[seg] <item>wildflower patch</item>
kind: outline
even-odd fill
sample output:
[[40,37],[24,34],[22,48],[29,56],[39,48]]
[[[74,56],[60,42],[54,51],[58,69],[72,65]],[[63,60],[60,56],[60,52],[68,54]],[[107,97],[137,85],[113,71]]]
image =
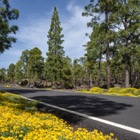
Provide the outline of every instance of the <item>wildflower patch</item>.
[[94,130],[91,132],[84,128],[79,128],[75,131],[68,123],[61,119],[60,119],[54,115],[47,113],[41,113],[37,111],[36,106],[37,102],[34,102],[28,101],[24,99],[19,96],[8,93],[0,93],[0,140],[79,140],[83,139],[88,140],[114,140],[114,134],[110,133],[110,135],[105,135],[101,132],[98,132],[98,130]]
[[91,94],[100,94],[109,95],[124,96],[136,97],[140,97],[140,89],[132,88],[126,88],[114,87],[107,90],[101,89],[103,88],[95,87],[91,87],[89,91],[87,90],[78,91],[81,92]]

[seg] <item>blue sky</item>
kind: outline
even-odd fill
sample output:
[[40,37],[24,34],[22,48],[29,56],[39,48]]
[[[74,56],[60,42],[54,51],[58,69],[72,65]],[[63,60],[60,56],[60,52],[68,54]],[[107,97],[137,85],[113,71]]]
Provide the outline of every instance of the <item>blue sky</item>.
[[37,47],[42,51],[42,55],[46,58],[46,52],[48,51],[47,38],[48,31],[50,27],[50,24],[53,10],[54,6],[56,6],[58,10],[61,23],[61,26],[63,29],[62,33],[64,34],[64,40],[65,40],[63,44],[66,56],[67,54],[71,59],[78,58],[84,55],[84,50],[83,45],[87,43],[88,39],[85,35],[85,33],[90,32],[91,29],[87,28],[86,24],[90,19],[86,17],[82,17],[81,14],[84,10],[84,6],[88,4],[90,2],[87,0],[10,0],[10,3],[12,8],[16,8],[20,11],[20,15],[19,19],[11,23],[19,26],[19,30],[15,36],[17,38],[17,42],[13,44],[11,48],[0,55],[0,68],[4,67],[8,68],[9,64],[13,63],[16,64],[20,57],[22,52],[26,49],[30,50],[31,49],[35,47]]

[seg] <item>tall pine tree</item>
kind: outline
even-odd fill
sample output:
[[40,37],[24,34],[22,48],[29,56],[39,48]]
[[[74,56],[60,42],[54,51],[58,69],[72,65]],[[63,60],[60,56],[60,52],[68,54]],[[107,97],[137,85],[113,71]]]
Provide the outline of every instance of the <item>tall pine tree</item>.
[[106,74],[107,88],[110,88],[110,82],[111,84],[110,78],[111,80],[110,67],[110,45],[112,42],[111,43],[112,38],[112,34],[111,27],[112,21],[110,20],[110,16],[114,10],[114,6],[116,1],[114,0],[100,0],[94,1],[96,0],[90,0],[90,4],[86,6],[85,7],[85,13],[84,11],[83,16],[91,16],[91,21],[87,24],[88,26],[93,28],[99,24],[100,24],[102,29],[101,34],[104,34],[104,39],[101,40],[99,35],[99,40],[104,41],[105,50],[106,56]]
[[[97,87],[97,85],[100,86],[101,74],[101,62],[103,53],[105,48],[104,47],[104,43],[103,38],[104,40],[104,34],[102,32],[102,27],[101,29],[100,25],[96,24],[98,25],[94,26],[93,31],[89,37],[90,41],[85,45],[86,49],[86,53],[85,55],[87,60],[88,68],[91,72],[90,73],[91,76],[93,72],[92,71],[94,70],[94,66],[97,62],[98,64],[98,76],[96,84]],[[92,82],[91,82],[92,78],[89,79],[91,79],[90,82],[91,84],[89,85],[92,86]],[[98,37],[97,35],[98,33]]]
[[[135,52],[137,51],[137,47],[140,46],[140,1],[138,0],[118,0],[116,5],[115,6],[115,10],[111,17],[112,18],[114,22],[113,26],[117,29],[117,44],[119,44],[120,49],[119,47],[120,52],[123,57],[125,68],[124,67],[125,74],[124,79],[125,83],[125,87],[128,88],[131,80],[131,70],[133,66],[132,61],[134,55],[135,57]],[[132,85],[132,82],[131,83]]]
[[65,36],[61,33],[62,31],[62,27],[60,27],[60,23],[61,24],[59,19],[58,12],[56,7],[54,7],[53,15],[52,16],[50,28],[48,32],[48,49],[47,56],[46,65],[45,69],[47,78],[51,83],[52,81],[52,83],[55,87],[57,83],[60,84],[61,84],[62,78],[62,70],[63,64],[62,66],[64,55],[65,52],[64,52],[62,44],[64,40],[62,38]]

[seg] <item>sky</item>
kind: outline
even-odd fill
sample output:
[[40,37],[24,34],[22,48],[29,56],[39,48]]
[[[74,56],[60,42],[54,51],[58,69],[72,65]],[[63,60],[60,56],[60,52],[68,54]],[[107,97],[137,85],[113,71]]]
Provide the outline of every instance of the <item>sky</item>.
[[34,47],[38,47],[42,52],[43,57],[47,58],[46,57],[46,52],[48,51],[47,38],[48,33],[50,26],[53,9],[56,5],[58,11],[61,24],[61,26],[63,29],[62,34],[64,34],[64,41],[63,46],[65,51],[65,55],[70,57],[71,59],[78,58],[82,57],[85,53],[83,45],[87,43],[88,39],[89,38],[85,36],[86,33],[90,33],[91,29],[87,27],[87,22],[91,19],[87,17],[82,17],[82,13],[84,10],[84,6],[85,6],[90,3],[89,2],[88,0],[9,0],[10,2],[11,8],[15,8],[19,10],[20,14],[19,19],[10,23],[16,25],[19,27],[19,31],[14,35],[17,40],[17,42],[12,44],[12,48],[11,48],[0,55],[0,68],[4,68],[3,67],[7,69],[11,63],[17,64],[16,63],[20,58],[22,51],[26,50],[26,49],[30,50],[34,48]]

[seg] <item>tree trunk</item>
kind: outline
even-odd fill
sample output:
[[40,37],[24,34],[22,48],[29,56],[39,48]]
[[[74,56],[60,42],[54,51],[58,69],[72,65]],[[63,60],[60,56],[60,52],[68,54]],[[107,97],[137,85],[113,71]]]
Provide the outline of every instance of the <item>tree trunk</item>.
[[[130,81],[129,72],[129,56],[127,52],[125,52],[125,57],[124,55],[125,63],[125,87],[128,88],[129,88],[129,79]],[[125,47],[127,50],[128,46],[128,41],[126,37],[125,42]]]
[[100,86],[101,73],[101,57],[102,57],[100,52],[100,56],[98,66],[98,78],[97,83],[98,81],[98,86]]
[[[106,75],[107,75],[107,88],[109,89],[110,88],[110,60],[109,60],[109,44],[107,43],[106,45],[107,45],[107,48],[106,48]],[[108,44],[108,45],[107,44]]]
[[109,50],[109,42],[108,35],[109,37],[108,33],[109,29],[108,28],[108,10],[106,9],[105,13],[106,27],[106,73],[107,87],[109,90],[110,86],[110,64],[109,55],[110,57]]
[[92,80],[92,74],[91,69],[89,75],[90,73],[90,87],[94,86],[93,85]]
[[[132,56],[132,59],[130,63],[130,73],[129,71],[130,75],[129,73],[130,80],[130,84],[132,88],[133,87],[135,83],[135,70],[134,66],[135,66],[134,58]],[[134,52],[133,55],[134,57]],[[129,59],[129,61],[130,61],[130,60]]]
[[126,53],[125,56],[125,87],[128,88],[129,88],[129,59]]

